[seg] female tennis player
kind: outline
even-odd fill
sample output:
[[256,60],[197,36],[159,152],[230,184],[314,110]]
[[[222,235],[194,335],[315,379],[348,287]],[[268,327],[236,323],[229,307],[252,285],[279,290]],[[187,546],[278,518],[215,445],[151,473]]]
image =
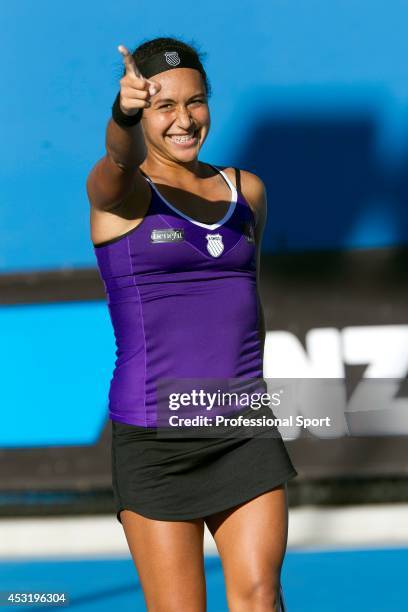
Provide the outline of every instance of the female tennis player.
[[287,543],[287,480],[297,475],[279,433],[274,436],[165,437],[157,435],[156,382],[160,379],[262,379],[265,332],[264,317],[258,291],[261,240],[266,218],[266,196],[263,181],[253,173],[230,167],[219,167],[197,159],[210,130],[210,85],[202,63],[202,54],[195,47],[175,38],[157,38],[143,43],[132,53],[120,44],[119,48],[125,67],[106,133],[106,154],[94,165],[86,181],[91,213],[91,237],[106,295],[117,346],[115,367],[109,389],[109,416],[112,426],[112,481],[118,521],[122,524],[149,611],[162,612],[202,612],[207,608],[202,542],[205,523],[213,535],[222,561],[229,609],[233,612],[254,612],[284,610],[280,576]]

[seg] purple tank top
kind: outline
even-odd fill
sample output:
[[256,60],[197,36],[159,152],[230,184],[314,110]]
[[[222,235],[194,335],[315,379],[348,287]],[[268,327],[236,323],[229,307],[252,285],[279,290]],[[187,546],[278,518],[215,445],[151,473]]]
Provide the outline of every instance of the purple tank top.
[[117,348],[115,366],[109,389],[109,419],[124,423],[147,427],[156,426],[156,380],[163,378],[232,378],[257,379],[263,377],[259,333],[259,316],[256,286],[256,247],[254,239],[254,214],[246,201],[224,172],[213,166],[224,178],[231,190],[231,203],[223,219],[213,224],[200,223],[179,211],[161,195],[152,181],[146,177],[153,193],[149,209],[139,226],[118,237],[94,246],[99,272],[103,281]]

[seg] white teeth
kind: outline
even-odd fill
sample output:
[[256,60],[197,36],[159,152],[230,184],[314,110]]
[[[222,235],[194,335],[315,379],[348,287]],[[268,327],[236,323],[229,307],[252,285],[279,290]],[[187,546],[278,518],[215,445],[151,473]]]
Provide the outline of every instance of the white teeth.
[[190,140],[194,137],[194,132],[193,134],[180,136],[176,136],[174,135],[170,137],[173,140],[180,143],[189,141]]

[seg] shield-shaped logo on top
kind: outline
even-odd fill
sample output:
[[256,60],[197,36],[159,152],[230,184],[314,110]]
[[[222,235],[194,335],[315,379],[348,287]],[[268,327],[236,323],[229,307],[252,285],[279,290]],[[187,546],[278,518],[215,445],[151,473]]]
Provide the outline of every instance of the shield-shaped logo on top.
[[166,62],[170,65],[174,66],[178,65],[181,61],[177,51],[173,51],[175,52],[165,52],[165,56]]
[[218,233],[218,234],[206,234],[207,244],[207,249],[210,254],[214,257],[219,257],[224,250],[224,245],[222,239],[222,235]]

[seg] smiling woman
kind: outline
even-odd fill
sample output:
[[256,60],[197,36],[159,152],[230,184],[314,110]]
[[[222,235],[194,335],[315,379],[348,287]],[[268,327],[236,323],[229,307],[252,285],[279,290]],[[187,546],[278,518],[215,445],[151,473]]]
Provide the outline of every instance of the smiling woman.
[[[243,431],[196,436],[185,430],[177,437],[158,437],[159,426],[172,415],[161,403],[160,382],[171,378],[179,392],[186,378],[206,387],[208,380],[230,387],[238,381],[242,390],[265,391],[263,376],[264,320],[258,289],[260,248],[266,217],[266,196],[263,182],[254,174],[233,168],[220,168],[197,158],[210,129],[209,83],[197,50],[177,39],[159,38],[145,43],[131,53],[121,45],[125,69],[106,134],[107,155],[94,166],[86,182],[91,209],[91,230],[98,266],[105,288],[117,346],[117,358],[109,392],[109,415],[112,422],[112,484],[118,519],[122,524],[143,588],[148,609],[205,611],[206,605],[203,547],[204,523],[208,525],[221,554],[230,609],[284,610],[279,578],[287,542],[287,512],[286,481],[297,475],[276,426],[245,436]],[[274,416],[268,407],[264,416]]]
[[[195,118],[202,118],[204,123],[210,118],[206,108],[211,92],[211,87],[201,61],[199,53],[189,45],[178,42],[177,50],[167,51],[162,48],[168,39],[159,39],[140,45],[132,55],[138,70],[147,78],[154,76],[154,82],[159,84],[159,93],[148,101],[147,107],[159,112],[161,117],[171,115],[182,105],[185,110],[195,109]],[[164,135],[174,143],[190,146],[200,144],[198,137],[200,126],[193,125],[187,130],[177,130]],[[145,111],[144,115],[150,121],[148,133],[152,131],[154,113]],[[177,74],[169,73],[170,67],[177,71]],[[201,134],[202,144],[206,134]],[[179,90],[181,84],[183,90]]]
[[[143,55],[143,46],[133,54],[137,65],[145,77],[155,76],[154,82],[159,85],[159,92],[154,95],[147,108],[143,110],[142,124],[146,140],[153,147],[160,149],[161,141],[171,145],[172,155],[176,154],[178,161],[191,162],[196,160],[197,154],[208,134],[210,126],[210,118],[208,104],[210,88],[206,74],[200,60],[193,50],[188,47],[172,52],[164,52],[154,53],[147,57]],[[175,114],[177,114],[178,122],[174,123]],[[178,155],[183,151],[183,157]],[[144,167],[146,173],[149,167]],[[170,64],[174,67],[169,70]]]

